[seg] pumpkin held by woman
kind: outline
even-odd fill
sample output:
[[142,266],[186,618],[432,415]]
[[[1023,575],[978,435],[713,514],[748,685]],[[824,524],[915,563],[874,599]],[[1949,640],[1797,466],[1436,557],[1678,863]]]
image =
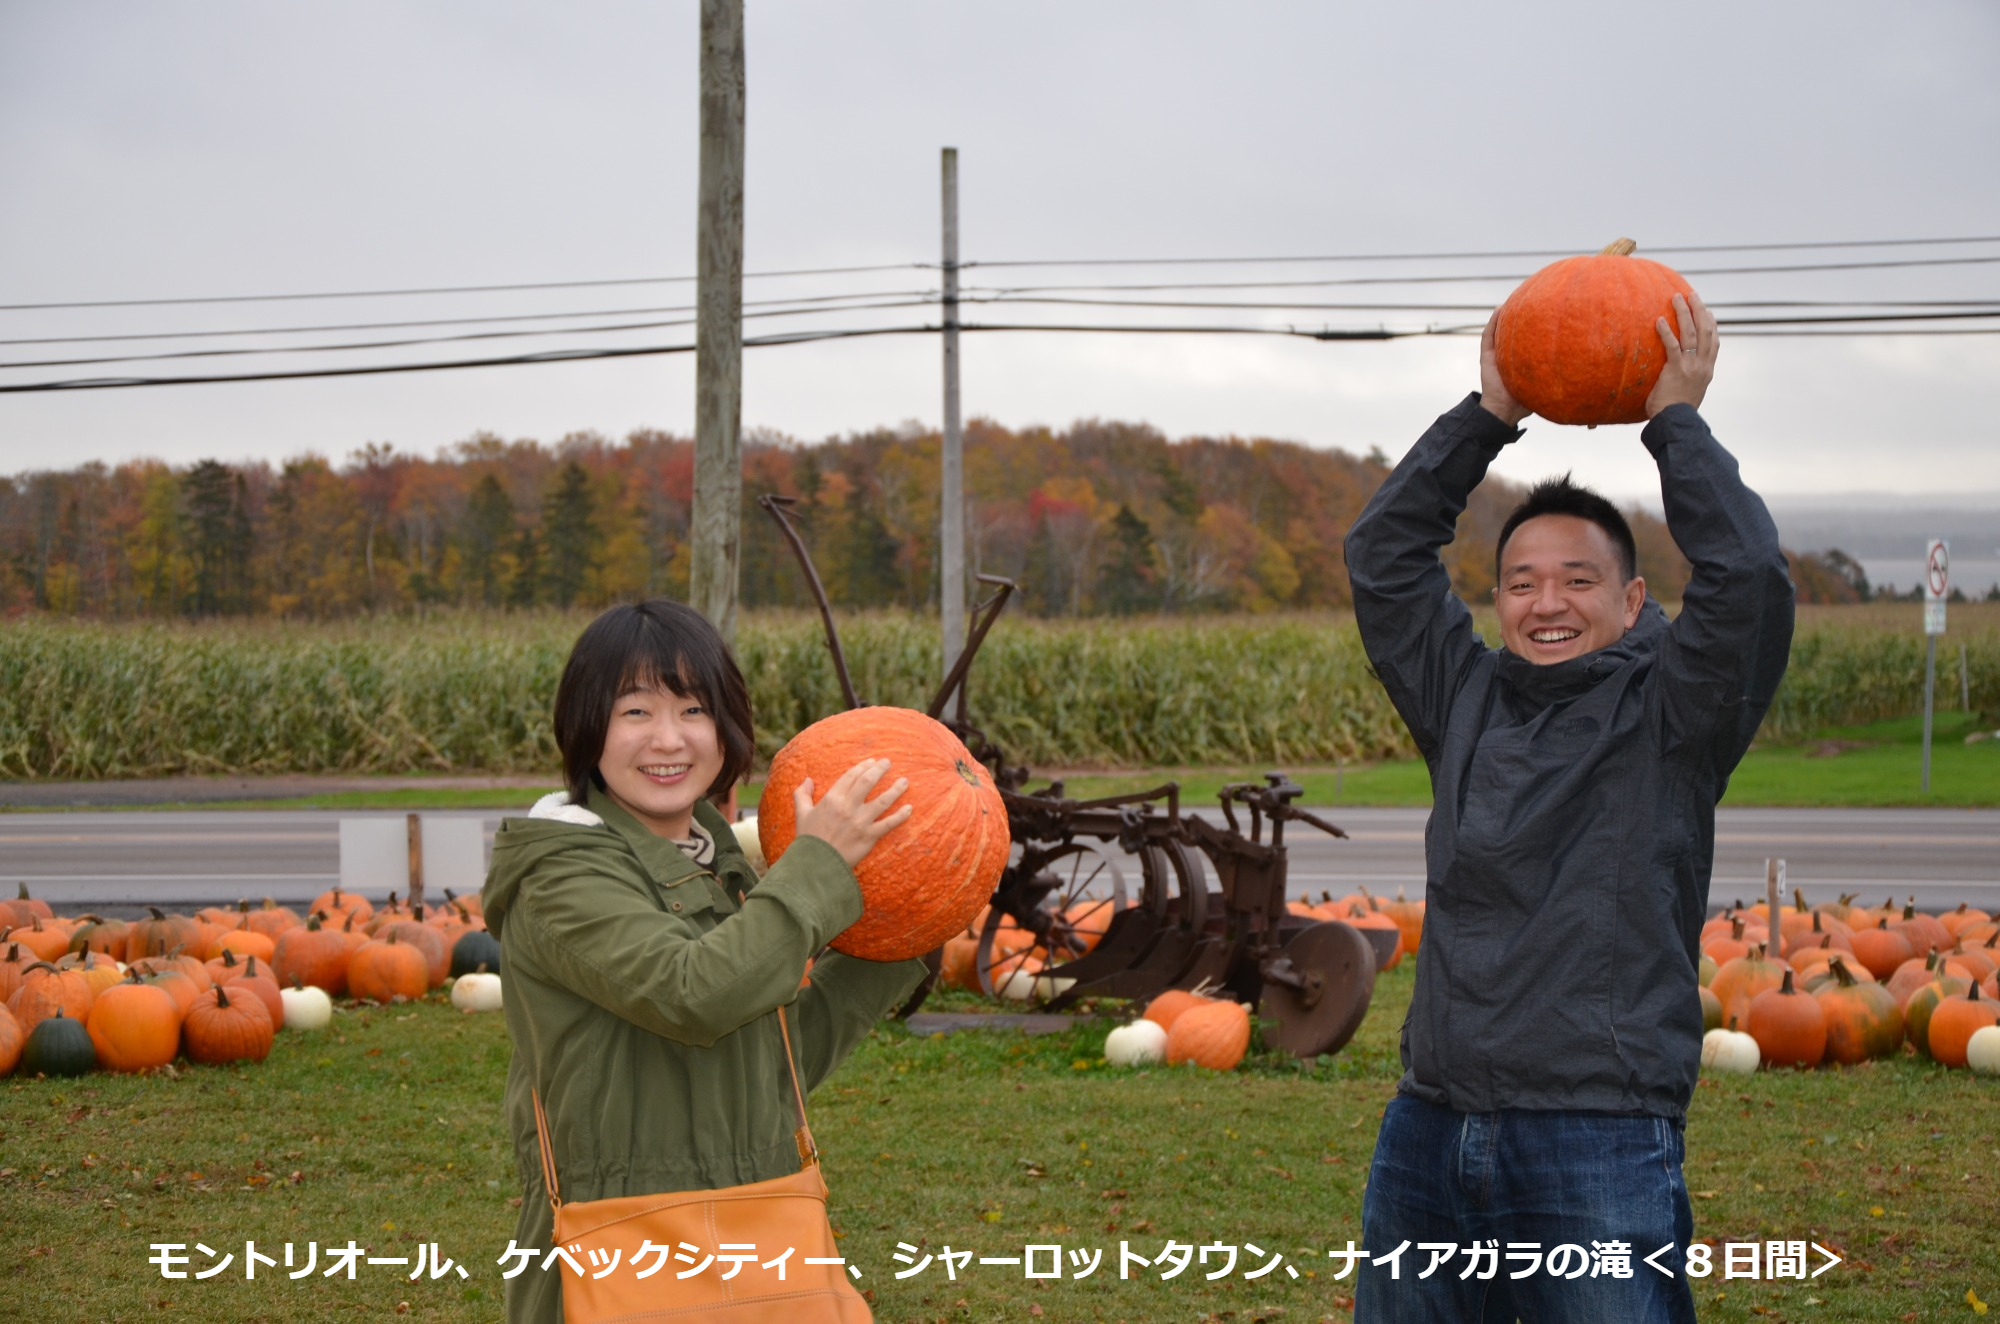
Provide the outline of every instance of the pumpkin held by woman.
[[838,951],[871,960],[901,960],[927,952],[961,930],[988,900],[1009,856],[1010,842],[1006,810],[987,770],[943,724],[915,710],[874,706],[835,714],[806,728],[774,756],[759,807],[759,837],[765,857],[774,867],[797,834],[792,792],[808,777],[820,794],[856,763],[869,758],[887,758],[892,776],[910,780],[901,802],[914,807],[913,817],[883,838],[855,869],[865,905],[863,917],[831,942]]
[[1598,254],[1562,259],[1541,269],[1521,284],[1501,306],[1493,326],[1497,367],[1506,390],[1523,406],[1552,423],[1590,425],[1644,422],[1646,404],[1666,360],[1655,322],[1662,317],[1677,329],[1671,297],[1693,293],[1686,281],[1665,265],[1631,255],[1637,245],[1623,238]]

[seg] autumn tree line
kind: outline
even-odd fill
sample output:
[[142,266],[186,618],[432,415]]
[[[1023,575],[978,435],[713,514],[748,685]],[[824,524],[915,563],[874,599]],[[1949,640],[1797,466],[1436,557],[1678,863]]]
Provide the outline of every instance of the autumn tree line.
[[[311,453],[279,463],[98,463],[0,478],[0,612],[112,618],[251,616],[326,618],[451,606],[482,609],[589,606],[687,590],[694,445],[689,439],[641,429],[619,441],[582,431],[550,445],[480,433],[428,459],[371,442],[338,464]],[[1019,607],[1042,616],[1344,608],[1351,600],[1341,541],[1388,470],[1387,458],[1259,438],[1168,438],[1147,425],[1086,420],[1059,431],[975,421],[965,429],[968,559],[971,570],[1016,580]],[[745,438],[741,598],[747,607],[809,605],[801,572],[755,498],[765,493],[790,494],[829,595],[838,606],[926,608],[937,602],[939,434],[908,425],[808,443],[768,434]],[[1458,591],[1473,600],[1491,592],[1495,533],[1523,490],[1491,478],[1476,491],[1446,556]],[[1689,571],[1659,519],[1631,510],[1641,570],[1658,597],[1677,599]],[[1843,602],[1867,595],[1858,567],[1835,554],[1794,559],[1802,600]]]

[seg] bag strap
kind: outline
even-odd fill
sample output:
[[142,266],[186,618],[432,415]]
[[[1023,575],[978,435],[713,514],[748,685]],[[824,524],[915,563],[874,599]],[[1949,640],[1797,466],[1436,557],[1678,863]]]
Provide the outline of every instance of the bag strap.
[[[798,1126],[794,1135],[800,1158],[802,1171],[818,1164],[820,1156],[808,1127],[804,1098],[795,1065],[785,1009],[781,1006],[777,1011],[785,1049],[785,1058],[793,1089]],[[530,1088],[536,1124],[540,1155],[546,1190],[552,1210],[560,1213],[561,1203],[545,1112],[537,1090]]]

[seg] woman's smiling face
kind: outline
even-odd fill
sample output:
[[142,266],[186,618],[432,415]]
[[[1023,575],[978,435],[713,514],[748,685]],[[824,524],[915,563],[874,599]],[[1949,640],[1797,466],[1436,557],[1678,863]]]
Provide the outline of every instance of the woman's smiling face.
[[661,687],[636,689],[621,695],[613,706],[598,770],[610,797],[658,835],[682,840],[690,835],[694,807],[722,772],[723,756],[716,720],[697,698]]

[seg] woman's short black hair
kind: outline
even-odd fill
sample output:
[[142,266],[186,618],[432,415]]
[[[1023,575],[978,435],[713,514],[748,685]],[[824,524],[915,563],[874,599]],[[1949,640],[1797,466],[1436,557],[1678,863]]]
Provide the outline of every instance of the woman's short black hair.
[[755,750],[751,707],[746,683],[722,636],[706,618],[688,606],[662,597],[607,609],[581,633],[564,668],[555,699],[554,732],[563,762],[565,783],[573,804],[584,804],[590,785],[604,785],[598,771],[614,704],[623,695],[638,689],[659,688],[696,700],[714,716],[723,758],[721,772],[704,794],[721,797],[749,771]]

